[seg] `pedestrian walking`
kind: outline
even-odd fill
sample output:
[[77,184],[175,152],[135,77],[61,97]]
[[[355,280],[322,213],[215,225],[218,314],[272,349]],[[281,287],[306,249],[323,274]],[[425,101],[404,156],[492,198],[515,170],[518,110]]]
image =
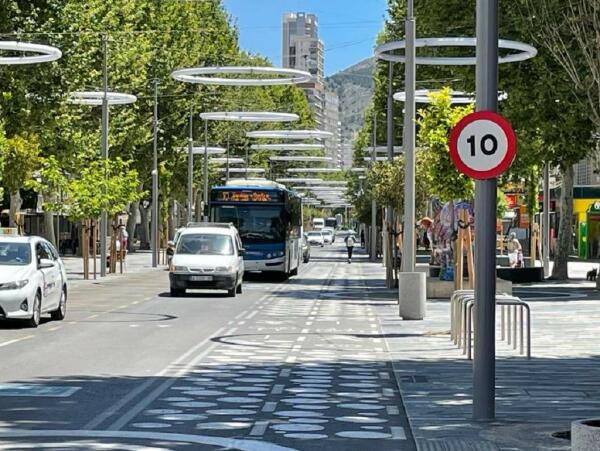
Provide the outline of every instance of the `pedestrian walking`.
[[365,229],[361,230],[360,236],[361,244],[361,248],[364,248],[365,246],[365,235],[364,230]]
[[350,265],[353,252],[353,248],[355,244],[355,239],[354,235],[350,234],[345,239],[346,246],[347,248],[348,258],[348,262]]

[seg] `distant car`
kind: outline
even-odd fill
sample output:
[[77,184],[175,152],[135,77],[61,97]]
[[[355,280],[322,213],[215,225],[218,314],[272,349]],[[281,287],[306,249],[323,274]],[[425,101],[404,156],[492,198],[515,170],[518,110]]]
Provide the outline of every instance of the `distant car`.
[[179,235],[170,267],[170,290],[171,296],[179,296],[185,293],[187,289],[226,289],[230,297],[235,297],[236,293],[242,293],[242,288],[244,269],[244,263],[243,259],[244,251],[237,229],[230,224],[206,223],[202,225],[197,224],[192,227],[186,227]]
[[323,235],[325,244],[331,244],[335,241],[334,232],[332,229],[328,228],[324,228],[321,232]]
[[302,239],[301,245],[302,247],[302,254],[303,262],[305,263],[309,263],[310,259],[310,247],[306,234],[305,234]]
[[323,234],[319,231],[312,231],[307,233],[307,238],[308,242],[311,246],[316,245],[323,247],[325,243]]
[[312,222],[312,226],[314,230],[320,230],[325,226],[325,222],[323,218],[313,218]]
[[55,248],[51,243],[40,237],[0,236],[0,318],[25,320],[30,327],[36,327],[40,324],[41,315],[49,312],[53,320],[63,320],[66,315],[66,307],[68,287],[66,269]]

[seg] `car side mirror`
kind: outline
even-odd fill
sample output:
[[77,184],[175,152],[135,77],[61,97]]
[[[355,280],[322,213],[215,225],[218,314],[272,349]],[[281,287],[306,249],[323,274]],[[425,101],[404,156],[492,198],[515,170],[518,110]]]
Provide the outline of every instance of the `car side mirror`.
[[239,256],[245,256],[246,252],[247,251],[243,248],[240,248],[238,252]]
[[56,265],[55,264],[52,260],[46,259],[40,259],[38,263],[38,269],[47,269],[52,268]]
[[167,242],[167,246],[170,247],[174,247],[175,245],[174,241],[171,240]]

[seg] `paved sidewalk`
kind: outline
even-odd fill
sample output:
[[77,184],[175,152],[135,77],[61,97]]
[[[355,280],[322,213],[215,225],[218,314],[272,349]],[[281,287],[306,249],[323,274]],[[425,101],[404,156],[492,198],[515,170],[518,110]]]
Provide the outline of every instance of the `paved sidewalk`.
[[600,321],[600,294],[578,282],[567,288],[546,284],[542,287],[516,288],[518,294],[526,296],[532,311],[532,361],[520,357],[503,342],[497,341],[497,421],[490,423],[472,422],[472,365],[450,341],[449,300],[428,301],[427,319],[420,321],[404,321],[399,318],[395,291],[384,288],[384,270],[380,264],[363,263],[362,268],[364,280],[368,281],[371,300],[379,319],[394,366],[405,406],[419,450],[570,450],[570,441],[552,437],[551,433],[569,430],[571,420],[600,416],[600,368],[597,326]]
[[[128,254],[124,261],[123,270],[123,274],[120,273],[120,269],[119,262],[117,262],[117,272],[114,274],[109,274],[106,279],[100,278],[100,258],[96,259],[97,277],[96,281],[100,280],[108,280],[115,277],[122,277],[132,273],[139,273],[145,271],[165,270],[166,266],[160,265],[156,269],[152,267],[152,259],[150,251],[140,251]],[[80,257],[61,257],[64,263],[67,271],[67,275],[70,283],[80,284],[81,283],[94,283],[93,270],[93,259],[89,260],[90,268],[90,279],[86,281],[83,277],[83,259]]]

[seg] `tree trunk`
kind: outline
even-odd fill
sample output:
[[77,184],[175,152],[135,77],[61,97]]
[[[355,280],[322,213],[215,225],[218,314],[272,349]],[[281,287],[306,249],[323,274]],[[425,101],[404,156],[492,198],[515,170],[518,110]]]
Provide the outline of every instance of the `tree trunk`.
[[140,207],[141,224],[140,231],[140,249],[144,249],[146,250],[150,248],[149,238],[150,234],[150,223],[149,225],[150,219],[149,217],[150,213],[150,208],[144,208],[141,204]]
[[19,190],[15,192],[10,194],[10,199],[9,222],[9,227],[18,227],[17,220],[17,216],[21,209],[22,201]]
[[572,227],[573,211],[573,195],[574,173],[573,168],[570,164],[566,169],[561,169],[562,182],[561,191],[560,218],[559,228],[553,269],[551,278],[557,280],[568,280],[568,259],[573,247]]
[[140,210],[140,204],[139,200],[134,202],[131,202],[129,208],[129,212],[127,224],[127,232],[129,237],[128,240],[128,252],[133,253],[135,252],[133,245],[135,236],[137,217]]
[[44,210],[43,214],[44,226],[44,232],[43,236],[56,247],[57,247],[55,228],[54,222],[55,216],[53,212]]

